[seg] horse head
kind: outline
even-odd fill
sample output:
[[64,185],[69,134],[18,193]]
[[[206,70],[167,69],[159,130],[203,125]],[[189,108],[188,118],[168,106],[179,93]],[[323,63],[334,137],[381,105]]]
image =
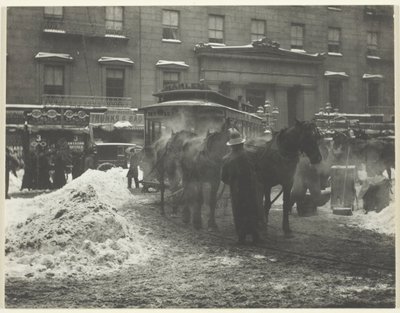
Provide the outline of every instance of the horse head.
[[300,151],[305,153],[310,160],[311,164],[316,164],[322,161],[322,157],[319,148],[318,144],[321,136],[314,122],[304,121],[301,122],[296,120],[295,130],[298,135],[298,145]]
[[210,132],[208,131],[204,141],[205,145],[205,151],[213,160],[219,161],[230,151],[226,145],[230,137],[230,123],[224,123],[219,131],[215,132]]

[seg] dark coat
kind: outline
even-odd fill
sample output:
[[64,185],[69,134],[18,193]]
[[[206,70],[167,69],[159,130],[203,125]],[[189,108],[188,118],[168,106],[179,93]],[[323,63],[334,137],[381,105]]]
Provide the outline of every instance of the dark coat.
[[252,234],[256,231],[258,219],[257,216],[257,180],[251,160],[247,151],[243,150],[233,151],[224,158],[223,163],[221,180],[226,184],[230,186],[230,190],[233,214],[236,231],[239,236],[248,234]]
[[53,187],[55,188],[59,188],[63,187],[66,183],[65,171],[66,167],[65,163],[60,153],[56,156],[54,168],[55,169],[53,179]]
[[138,167],[141,160],[140,155],[140,153],[136,152],[130,155],[129,162],[130,165],[129,170],[127,174],[127,177],[138,177]]

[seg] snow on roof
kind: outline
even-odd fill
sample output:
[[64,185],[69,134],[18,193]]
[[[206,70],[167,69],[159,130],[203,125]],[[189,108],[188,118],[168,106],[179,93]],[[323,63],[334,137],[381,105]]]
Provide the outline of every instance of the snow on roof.
[[101,57],[98,61],[99,63],[116,62],[120,62],[130,64],[134,64],[134,62],[129,58],[111,57]]
[[70,54],[60,53],[56,53],[42,52],[38,52],[36,56],[35,55],[35,59],[55,58],[57,58],[65,60],[73,60],[72,56]]
[[337,72],[329,71],[325,71],[324,76],[336,76],[349,77],[349,75],[345,72]]
[[362,78],[365,79],[382,79],[383,77],[383,75],[379,74],[364,74]]
[[189,65],[187,64],[183,61],[174,61],[164,60],[160,60],[155,65],[160,67],[165,66],[172,65],[185,68],[189,68]]

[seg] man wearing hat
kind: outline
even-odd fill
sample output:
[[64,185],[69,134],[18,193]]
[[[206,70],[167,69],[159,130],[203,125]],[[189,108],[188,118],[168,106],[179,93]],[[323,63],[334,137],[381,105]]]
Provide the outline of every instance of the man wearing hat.
[[137,152],[133,146],[131,149],[130,147],[128,151],[129,155],[129,170],[127,174],[128,182],[128,189],[131,189],[132,182],[132,178],[134,179],[136,188],[139,188],[138,169],[138,168],[140,161],[140,154],[138,150]]
[[257,243],[261,241],[257,227],[258,223],[257,196],[257,180],[254,166],[248,153],[244,148],[245,139],[241,135],[236,129],[230,129],[230,139],[226,144],[231,147],[231,151],[228,155],[224,157],[223,163],[221,180],[226,184],[230,186],[230,191],[233,215],[236,232],[238,236],[238,243],[241,244],[245,243],[246,237],[249,233],[252,237],[253,243]]

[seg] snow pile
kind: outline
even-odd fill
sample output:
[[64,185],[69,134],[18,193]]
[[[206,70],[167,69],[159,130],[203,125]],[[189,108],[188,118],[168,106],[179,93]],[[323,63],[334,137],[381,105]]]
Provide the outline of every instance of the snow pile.
[[357,226],[384,234],[393,235],[395,234],[395,203],[391,202],[389,206],[388,206],[378,213],[374,211],[369,212],[366,214],[362,211],[355,211],[354,213],[352,222],[356,224]]
[[126,189],[126,170],[119,168],[113,168],[106,172],[90,170],[58,191],[31,199],[18,199],[6,201],[6,270],[7,276],[48,277],[78,277],[100,274],[118,269],[129,264],[138,264],[145,261],[156,252],[146,235],[149,231],[145,229],[135,218],[135,223],[130,223],[122,216],[118,214],[118,210],[128,201],[134,201],[135,196]]

